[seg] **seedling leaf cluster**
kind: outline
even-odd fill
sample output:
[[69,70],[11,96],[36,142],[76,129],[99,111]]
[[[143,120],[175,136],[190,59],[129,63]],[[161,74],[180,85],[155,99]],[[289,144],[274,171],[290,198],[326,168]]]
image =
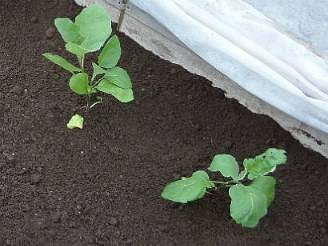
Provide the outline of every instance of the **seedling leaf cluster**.
[[[86,97],[86,112],[97,104],[102,103],[102,97],[96,95],[100,92],[111,95],[121,102],[126,103],[132,101],[134,98],[131,79],[126,71],[118,65],[121,55],[121,48],[119,39],[116,35],[112,35],[111,18],[107,11],[101,5],[95,4],[82,10],[80,14],[76,17],[74,22],[68,18],[56,18],[55,25],[57,29],[64,41],[66,50],[77,57],[78,66],[74,65],[64,58],[58,55],[47,53],[43,54],[46,58],[72,74],[69,80],[69,87],[75,94]],[[96,63],[92,62],[93,73],[90,77],[85,70],[85,58],[87,54],[98,51],[101,50]],[[67,128],[83,128],[83,117],[76,113],[67,124]]]
[[203,170],[194,172],[191,177],[184,177],[177,181],[168,184],[164,189],[161,195],[164,199],[179,203],[186,203],[195,201],[204,197],[210,189],[215,189],[221,186],[229,188],[229,195],[231,199],[230,208],[230,214],[236,223],[240,224],[244,227],[252,228],[257,226],[259,222],[267,213],[268,209],[275,197],[275,189],[276,181],[274,177],[268,175],[276,170],[277,166],[287,163],[286,151],[273,148],[269,148],[264,153],[253,158],[243,160],[243,170],[241,170],[237,161],[233,156],[226,154],[219,154],[215,156],[208,169],[211,172],[215,174],[221,174],[225,180],[218,181],[210,179],[209,175]]

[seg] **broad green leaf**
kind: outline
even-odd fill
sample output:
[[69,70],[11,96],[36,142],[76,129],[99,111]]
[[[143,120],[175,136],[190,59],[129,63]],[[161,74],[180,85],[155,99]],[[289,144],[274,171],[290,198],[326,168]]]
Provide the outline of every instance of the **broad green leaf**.
[[249,173],[248,178],[251,179],[251,180],[260,176],[263,176],[271,172],[275,171],[276,167],[285,163],[286,163],[287,159],[286,152],[283,150],[276,149],[270,148],[272,149],[269,149],[264,153],[252,159],[245,159],[243,164]]
[[75,18],[75,24],[79,27],[79,31],[80,35],[84,38],[83,42],[81,43],[81,47],[91,52],[99,50],[104,44],[109,37],[112,31],[111,26],[111,18],[105,8],[98,4],[94,4],[82,10],[80,14]]
[[260,176],[263,176],[271,172],[275,171],[276,167],[275,165],[271,165],[266,159],[260,156],[259,156],[252,159],[245,159],[243,163],[249,174],[248,173],[248,178],[251,180]]
[[69,18],[58,18],[56,19],[55,20],[55,25],[57,29],[61,35],[63,39],[66,43],[70,42],[77,43],[82,41],[82,38],[79,33],[79,27],[74,24]]
[[98,63],[101,67],[106,68],[112,68],[116,66],[121,56],[121,49],[119,40],[117,36],[116,35],[112,37],[111,37],[102,50],[98,58]]
[[105,74],[105,78],[114,84],[121,88],[126,89],[131,89],[132,87],[132,83],[130,78],[127,72],[123,69],[119,67],[115,67],[111,69]]
[[266,150],[264,154],[262,154],[268,162],[269,161],[272,165],[276,165],[275,166],[284,164],[287,162],[287,158],[286,151],[284,150],[272,148],[270,148]]
[[84,118],[81,116],[77,114],[75,114],[70,120],[67,124],[67,126],[69,129],[78,128],[82,129],[83,127]]
[[261,176],[255,179],[254,179],[250,186],[251,187],[255,188],[262,191],[265,195],[267,199],[267,207],[269,207],[274,199],[275,195],[275,188],[276,182],[275,178],[274,178],[270,176]]
[[131,101],[135,98],[134,97],[132,89],[124,89],[119,87],[112,83],[109,80],[105,79],[104,79],[100,81],[100,82],[96,87],[96,89],[102,92],[109,94],[113,96],[121,102],[126,103]]
[[171,183],[166,186],[163,191],[161,195],[164,199],[179,203],[186,203],[200,199],[205,195],[207,188],[209,188],[210,181],[207,175],[204,171],[199,171],[194,173],[191,177],[186,178],[182,178],[182,179]]
[[84,49],[80,46],[77,44],[70,42],[66,44],[65,47],[67,51],[79,57],[83,57],[87,52],[88,54],[88,51]]
[[208,188],[214,188],[215,186],[215,185],[210,179],[207,173],[206,172],[201,170],[202,171],[198,171],[194,172],[192,176],[196,178],[197,178],[201,179],[204,183],[204,185]]
[[69,82],[69,85],[72,91],[79,95],[85,95],[90,93],[91,89],[91,88],[89,85],[88,75],[85,73],[80,73],[72,76]]
[[44,53],[43,56],[57,65],[68,71],[72,73],[76,72],[80,72],[81,70],[81,69],[75,66],[70,63],[65,59],[60,56],[49,53]]
[[231,217],[236,221],[236,223],[240,224],[244,227],[252,228],[256,226],[261,218],[267,214],[267,199],[263,192],[253,187],[249,186],[245,186],[241,184],[233,185],[229,190],[229,195],[231,199],[230,210]]
[[230,177],[236,180],[238,179],[239,169],[239,168],[238,164],[236,160],[233,156],[226,154],[219,154],[214,157],[214,158],[208,169],[212,172],[219,172],[225,177]]
[[107,71],[96,64],[97,63],[92,63],[93,68],[93,72],[92,81],[99,75],[101,75],[107,73]]

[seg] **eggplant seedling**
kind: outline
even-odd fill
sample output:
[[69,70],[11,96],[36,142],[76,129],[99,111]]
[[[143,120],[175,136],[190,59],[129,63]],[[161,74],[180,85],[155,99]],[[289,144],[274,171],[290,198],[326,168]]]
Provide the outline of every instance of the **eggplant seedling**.
[[[112,35],[111,21],[111,17],[105,9],[100,5],[94,4],[82,10],[80,14],[76,17],[74,22],[68,18],[59,18],[55,19],[55,25],[57,29],[64,41],[66,50],[77,57],[78,66],[74,65],[61,56],[48,53],[43,54],[44,57],[72,74],[69,80],[69,87],[75,93],[86,98],[85,112],[102,102],[102,98],[97,94],[100,92],[111,95],[119,101],[125,103],[132,101],[134,98],[131,79],[126,71],[117,65],[121,56],[121,49],[119,39],[116,35]],[[93,72],[92,76],[89,76],[85,69],[85,58],[87,54],[98,51],[101,50],[97,62],[92,62]],[[83,116],[76,114],[70,120],[67,125],[68,128],[83,128]]]
[[243,160],[243,169],[241,172],[237,161],[233,156],[226,154],[220,154],[215,156],[208,169],[210,172],[219,173],[227,180],[217,181],[211,180],[208,174],[203,170],[194,172],[191,177],[184,177],[177,181],[168,184],[164,189],[161,195],[164,199],[179,203],[188,203],[203,198],[209,189],[215,189],[222,186],[229,188],[229,195],[231,199],[230,208],[230,214],[236,223],[240,224],[244,227],[252,228],[257,226],[261,218],[267,214],[268,209],[275,197],[275,189],[276,181],[274,177],[268,175],[276,170],[276,167],[287,162],[286,151],[273,148],[269,148],[264,153],[253,158]]

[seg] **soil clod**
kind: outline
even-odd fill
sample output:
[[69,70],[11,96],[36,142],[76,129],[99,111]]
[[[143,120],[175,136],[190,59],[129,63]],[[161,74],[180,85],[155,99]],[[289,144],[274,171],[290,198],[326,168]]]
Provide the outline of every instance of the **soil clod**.
[[40,183],[41,181],[41,175],[39,174],[32,174],[31,177],[31,184],[36,185]]
[[56,32],[56,29],[53,27],[49,27],[46,31],[46,38],[48,39],[52,39],[54,36]]

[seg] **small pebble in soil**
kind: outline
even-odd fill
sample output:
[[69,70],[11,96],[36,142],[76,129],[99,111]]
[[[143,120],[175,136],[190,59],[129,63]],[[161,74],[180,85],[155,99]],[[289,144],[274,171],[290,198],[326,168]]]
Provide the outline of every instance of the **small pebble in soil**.
[[54,37],[56,31],[54,27],[49,27],[46,31],[46,35],[47,39],[50,39]]
[[19,87],[21,86],[16,85],[12,87],[11,92],[12,93],[18,96],[24,95],[23,94],[23,88]]
[[77,226],[75,222],[73,221],[71,221],[68,226],[71,228],[76,228]]
[[22,207],[22,211],[24,212],[27,212],[31,211],[31,207],[28,205],[26,205]]
[[319,176],[321,173],[321,171],[319,170],[315,170],[314,173],[315,176]]
[[[326,224],[326,222],[324,220],[320,220],[318,223],[319,226],[325,226]],[[327,225],[328,225],[328,224],[327,224]]]
[[310,234],[307,232],[306,231],[303,235],[305,239],[309,238]]
[[117,226],[118,225],[118,221],[115,217],[111,217],[109,220],[109,224],[113,226]]
[[4,157],[8,160],[6,161],[13,162],[15,159],[15,154],[13,153],[3,152]]
[[38,219],[35,223],[35,226],[40,230],[46,229],[47,227],[46,220],[41,218],[42,219]]
[[31,177],[31,184],[35,185],[40,183],[41,181],[41,175],[39,174],[32,174]]
[[18,170],[18,174],[22,175],[23,174],[27,173],[28,169],[28,168],[23,167],[19,172]]
[[51,219],[53,223],[59,223],[61,220],[61,213],[58,211],[54,212],[51,216]]
[[161,230],[163,233],[168,233],[169,232],[169,228],[167,226],[163,226],[162,225]]
[[31,22],[34,23],[38,23],[38,18],[34,16],[31,18]]

